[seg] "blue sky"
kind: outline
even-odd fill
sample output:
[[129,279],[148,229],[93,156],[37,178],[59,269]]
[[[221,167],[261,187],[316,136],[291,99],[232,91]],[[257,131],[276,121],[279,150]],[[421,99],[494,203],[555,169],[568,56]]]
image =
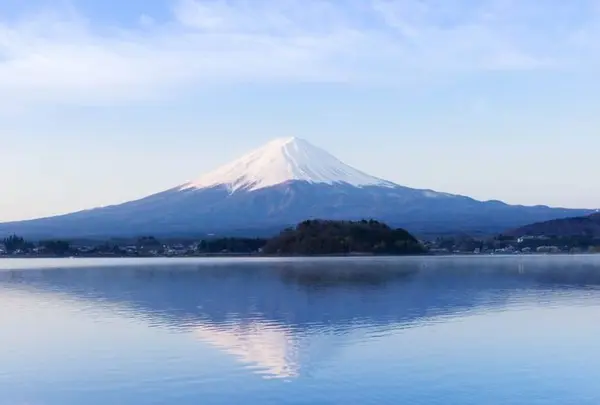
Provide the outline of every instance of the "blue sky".
[[181,184],[275,137],[298,136],[326,149],[356,168],[405,185],[516,203],[598,208],[600,204],[600,189],[592,178],[600,169],[596,155],[600,147],[600,41],[600,3],[596,0],[165,0],[0,0],[0,160],[3,169],[0,220],[31,218],[125,201]]

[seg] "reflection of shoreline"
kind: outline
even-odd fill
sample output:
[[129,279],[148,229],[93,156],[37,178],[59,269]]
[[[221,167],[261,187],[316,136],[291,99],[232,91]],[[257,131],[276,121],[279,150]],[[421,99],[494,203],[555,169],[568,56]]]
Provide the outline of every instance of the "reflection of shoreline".
[[376,260],[275,261],[199,263],[181,261],[177,266],[165,261],[160,265],[77,267],[32,271],[0,271],[0,285],[18,286],[73,298],[86,306],[114,304],[124,316],[139,317],[153,324],[187,333],[232,356],[262,376],[293,379],[309,373],[315,362],[336,354],[338,348],[353,341],[355,333],[375,329],[394,329],[421,326],[430,322],[504,308],[516,291],[531,290],[534,297],[541,292],[600,285],[600,261],[552,260],[527,261],[498,259],[445,260],[434,259]]

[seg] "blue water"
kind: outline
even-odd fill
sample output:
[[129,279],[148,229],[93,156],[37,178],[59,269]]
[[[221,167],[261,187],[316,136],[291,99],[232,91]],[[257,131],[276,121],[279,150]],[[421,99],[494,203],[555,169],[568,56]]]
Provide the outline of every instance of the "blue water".
[[221,259],[215,260],[0,260],[0,405],[211,404],[322,404],[599,405],[600,395],[600,256],[564,257],[410,258],[363,258],[296,260]]

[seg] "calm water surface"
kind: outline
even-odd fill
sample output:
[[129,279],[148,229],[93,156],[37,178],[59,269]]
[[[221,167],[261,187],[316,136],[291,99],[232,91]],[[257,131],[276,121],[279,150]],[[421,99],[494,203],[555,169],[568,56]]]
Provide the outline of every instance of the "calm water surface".
[[305,260],[33,260],[0,260],[0,405],[211,404],[321,404],[600,405],[600,256],[578,257],[402,258],[360,258]]

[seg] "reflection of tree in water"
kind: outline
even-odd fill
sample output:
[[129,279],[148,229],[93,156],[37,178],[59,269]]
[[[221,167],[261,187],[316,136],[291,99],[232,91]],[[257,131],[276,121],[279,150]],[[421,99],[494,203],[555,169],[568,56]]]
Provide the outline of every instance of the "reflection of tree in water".
[[600,286],[600,267],[592,263],[576,262],[571,264],[568,268],[551,263],[547,265],[542,269],[524,270],[523,274],[533,279],[542,286],[549,286],[569,288],[596,287]]
[[351,335],[374,329],[404,328],[421,325],[439,317],[461,316],[466,312],[481,312],[503,308],[512,296],[528,291],[524,296],[536,302],[536,293],[600,285],[600,261],[586,261],[519,259],[408,259],[337,259],[297,261],[271,261],[259,262],[221,261],[204,264],[181,264],[170,266],[129,266],[114,268],[69,268],[53,270],[0,272],[0,282],[64,294],[88,302],[117,304],[133,316],[140,316],[164,327],[185,330],[244,361],[258,364],[270,373],[290,377],[306,373],[307,367],[332,355],[339,347],[350,343]]
[[263,319],[302,328],[320,323],[345,325],[357,317],[375,324],[412,323],[423,317],[457,313],[482,306],[502,305],[514,291],[526,288],[531,290],[596,285],[600,284],[600,261],[545,260],[529,259],[444,259],[434,258],[412,259],[341,259],[245,262],[224,260],[198,264],[181,264],[169,266],[129,266],[114,268],[95,268],[0,272],[0,281],[23,283],[88,299],[100,299],[123,304],[170,319],[174,322],[183,317],[225,322],[233,315],[241,319],[259,314]]
[[370,268],[369,266],[353,268],[345,268],[341,267],[324,269],[318,268],[299,269],[294,266],[286,266],[278,272],[283,282],[289,284],[296,284],[312,288],[343,287],[379,286],[383,287],[390,283],[395,282],[407,281],[418,273],[418,269],[414,268],[408,268],[400,270]]

